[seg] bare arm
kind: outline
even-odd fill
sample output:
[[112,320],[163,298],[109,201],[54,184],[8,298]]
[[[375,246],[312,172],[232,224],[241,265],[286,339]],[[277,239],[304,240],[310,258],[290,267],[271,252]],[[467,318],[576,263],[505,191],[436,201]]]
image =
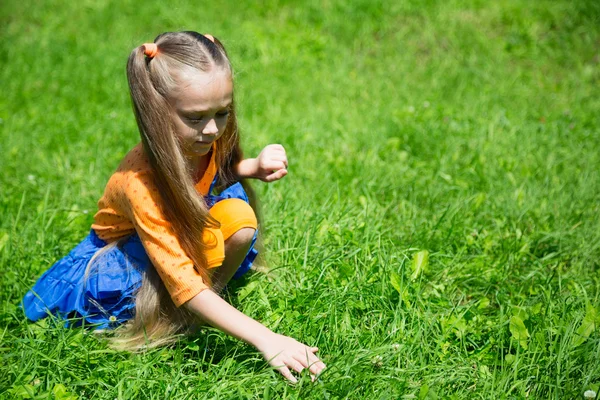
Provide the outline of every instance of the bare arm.
[[211,290],[204,290],[186,303],[186,307],[211,325],[219,329],[228,334],[256,347],[258,346],[262,339],[274,333],[258,322],[240,312]]
[[305,345],[292,338],[274,333],[263,325],[237,310],[211,290],[204,290],[185,304],[188,309],[210,324],[226,333],[254,346],[261,352],[267,361],[288,379],[296,383],[296,379],[290,372],[289,367],[299,373],[307,367],[313,375],[318,375],[326,366],[313,354],[319,349]]
[[287,175],[288,159],[284,147],[278,144],[270,144],[263,149],[257,158],[253,158],[242,160],[236,167],[236,173],[239,178],[250,178],[259,179],[265,182],[272,182],[280,179]]

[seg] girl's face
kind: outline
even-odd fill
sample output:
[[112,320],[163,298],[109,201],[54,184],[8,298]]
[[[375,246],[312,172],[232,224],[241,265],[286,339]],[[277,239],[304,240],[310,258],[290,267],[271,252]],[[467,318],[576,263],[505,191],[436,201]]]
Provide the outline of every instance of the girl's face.
[[177,87],[170,93],[168,99],[172,107],[172,116],[179,141],[184,155],[189,158],[193,158],[205,155],[210,151],[212,145],[223,133],[226,125],[232,98],[233,86],[230,71],[214,68],[209,72],[187,71],[187,74],[179,76]]

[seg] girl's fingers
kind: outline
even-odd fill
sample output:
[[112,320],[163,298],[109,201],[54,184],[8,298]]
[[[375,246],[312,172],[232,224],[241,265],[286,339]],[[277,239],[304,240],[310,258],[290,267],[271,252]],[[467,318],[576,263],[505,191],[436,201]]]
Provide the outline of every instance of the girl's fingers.
[[286,169],[288,165],[288,161],[287,158],[284,153],[284,155],[274,155],[272,158],[272,160],[280,162],[281,162],[285,165]]
[[309,358],[308,355],[309,353],[304,354],[300,353],[299,353],[295,355],[295,357],[302,366],[306,368],[309,368],[311,363]]
[[306,346],[304,354],[301,353],[296,355],[296,359],[306,368],[310,370],[311,374],[317,375],[325,368],[325,364],[321,362],[319,358],[314,355],[311,351],[311,348],[307,347]]
[[272,148],[263,154],[267,155],[272,156],[278,155],[286,157],[286,153],[284,149],[282,148]]
[[280,179],[286,175],[287,175],[287,170],[285,169],[281,169],[269,175],[265,178],[266,183],[267,182],[272,182],[277,180]]
[[322,368],[320,367],[318,363],[311,363],[309,367],[309,372],[310,370],[311,374],[317,375],[321,372]]
[[260,152],[264,155],[280,153],[278,154],[284,154],[285,156],[285,150],[283,146],[279,145],[270,145],[266,147]]
[[[323,370],[327,368],[325,364],[320,361],[312,365],[316,368],[313,369],[315,370],[314,374],[317,375],[321,374],[323,371]],[[313,372],[313,370],[311,367],[310,371]]]
[[315,374],[315,375],[319,374],[322,370],[326,368],[325,364],[318,358],[312,353],[309,353],[308,358],[309,363],[310,363],[308,367],[311,373]]
[[284,162],[283,161],[275,160],[271,160],[269,161],[264,163],[263,168],[266,170],[271,170],[275,171],[276,170],[285,169],[286,167]]
[[282,366],[277,368],[277,370],[287,379],[293,383],[297,383],[297,379],[293,376],[289,369],[285,366]]
[[275,150],[274,153],[275,154],[281,155],[285,157],[286,157],[286,153],[284,149],[282,148],[279,150]]
[[289,367],[290,367],[295,371],[300,374],[304,369],[307,366],[305,366],[301,363],[297,361],[292,359],[291,361],[287,363]]

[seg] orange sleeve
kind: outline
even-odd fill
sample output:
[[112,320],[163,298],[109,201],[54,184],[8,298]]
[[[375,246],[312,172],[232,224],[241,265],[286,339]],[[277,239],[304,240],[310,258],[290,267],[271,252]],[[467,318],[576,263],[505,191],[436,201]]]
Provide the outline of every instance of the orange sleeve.
[[[184,251],[170,223],[164,217],[161,207],[161,198],[149,174],[145,172],[140,172],[130,175],[124,188],[124,202],[129,213],[129,217],[151,261],[167,289],[175,305],[180,306],[208,287],[200,275],[195,269],[192,261]],[[220,230],[207,228],[204,235],[204,240],[216,256],[207,254],[208,268],[221,265],[224,258],[224,239]]]

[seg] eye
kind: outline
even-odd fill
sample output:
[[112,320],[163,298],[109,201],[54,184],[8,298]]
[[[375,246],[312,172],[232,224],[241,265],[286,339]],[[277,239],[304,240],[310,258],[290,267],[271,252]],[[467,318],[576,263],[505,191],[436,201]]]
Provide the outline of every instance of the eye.
[[226,110],[221,112],[220,112],[216,114],[216,116],[222,118],[226,117],[229,113],[230,112]]
[[204,119],[204,117],[202,116],[195,116],[193,117],[187,117],[187,119],[191,124],[195,125],[201,123]]

